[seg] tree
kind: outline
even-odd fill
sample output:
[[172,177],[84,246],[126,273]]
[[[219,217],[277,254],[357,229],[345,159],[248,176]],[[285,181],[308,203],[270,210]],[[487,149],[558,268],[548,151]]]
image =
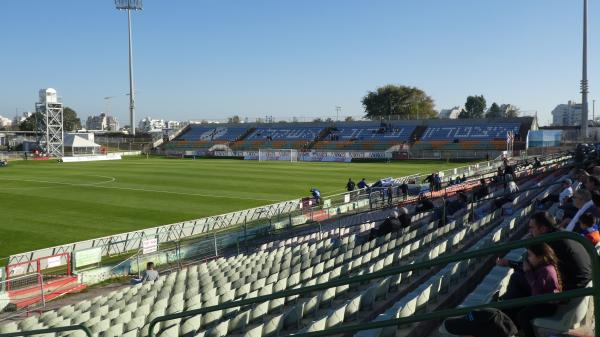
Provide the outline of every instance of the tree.
[[238,115],[234,115],[234,116],[228,118],[228,123],[232,123],[236,124],[240,123],[240,117]]
[[35,131],[36,129],[36,116],[39,120],[42,116],[40,113],[36,112],[31,115],[19,124],[19,130],[24,131]]
[[481,95],[479,96],[468,96],[465,105],[465,109],[463,109],[459,115],[459,118],[482,118],[484,115],[484,111],[486,106],[486,102],[484,97]]
[[[81,128],[81,123],[80,118],[77,117],[77,113],[69,107],[63,107],[63,130],[66,132],[71,131],[75,131]],[[19,124],[19,130],[24,131],[35,131],[37,123],[36,118],[40,121],[43,117],[41,113],[36,112]]]
[[487,112],[485,116],[485,118],[501,118],[505,117],[503,112],[498,104],[494,102],[490,107]]
[[519,117],[520,112],[518,108],[519,107],[511,106],[506,110],[506,117],[509,118],[514,118]]
[[63,112],[63,127],[64,131],[75,131],[79,129],[81,129],[81,122],[80,118],[77,117],[77,113],[72,109],[69,107],[64,107]]
[[313,119],[313,122],[322,122],[322,119],[320,118],[317,118]]
[[368,93],[362,100],[362,103],[366,113],[366,117],[375,120],[383,118],[396,119],[415,119],[434,118],[438,113],[433,109],[434,103],[432,99],[423,91],[415,87],[390,85],[386,85]]
[[348,116],[345,118],[345,122],[353,122],[354,120],[352,116]]

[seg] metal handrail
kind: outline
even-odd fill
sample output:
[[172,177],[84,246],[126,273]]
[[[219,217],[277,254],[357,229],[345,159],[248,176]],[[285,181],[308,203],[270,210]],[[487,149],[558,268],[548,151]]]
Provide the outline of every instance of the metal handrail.
[[[268,295],[224,303],[218,305],[161,316],[152,320],[149,326],[149,337],[154,337],[154,327],[160,322],[203,314],[210,312],[249,305],[275,299],[304,294],[327,289],[332,287],[361,282],[440,265],[446,265],[453,262],[504,252],[517,248],[522,248],[531,245],[566,239],[573,240],[581,244],[586,250],[592,261],[592,280],[594,284],[600,284],[600,264],[598,254],[594,246],[586,239],[580,235],[570,232],[561,231],[544,235],[538,237],[501,244],[479,250],[463,252],[422,262],[417,262],[412,264],[384,269],[370,274],[346,277],[320,284],[293,289],[289,289]],[[359,324],[296,335],[304,337],[313,337],[378,328],[432,319],[439,319],[464,314],[472,310],[480,308],[505,308],[514,307],[585,296],[593,296],[595,308],[600,308],[600,287],[595,287],[572,290],[556,294],[548,294],[474,306],[457,309],[452,309],[400,318]],[[594,310],[596,331],[600,331],[600,310]]]
[[50,333],[63,332],[70,331],[83,330],[88,337],[92,337],[92,334],[88,327],[81,324],[77,325],[58,327],[52,327],[50,328],[25,331],[6,333],[0,333],[0,337],[28,336]]

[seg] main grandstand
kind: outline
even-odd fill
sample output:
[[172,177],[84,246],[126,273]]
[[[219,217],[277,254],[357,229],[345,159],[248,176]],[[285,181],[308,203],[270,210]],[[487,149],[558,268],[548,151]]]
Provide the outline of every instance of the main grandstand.
[[[573,156],[561,153],[538,158],[539,163],[515,157],[511,163],[520,192],[508,192],[509,180],[500,180],[496,170],[503,165],[499,160],[443,172],[446,179],[441,189],[413,191],[423,177],[410,176],[396,179],[389,185],[347,193],[332,205],[313,205],[302,203],[301,210],[289,213],[289,219],[259,227],[232,227],[223,241],[204,236],[188,242],[188,250],[176,245],[167,251],[135,255],[124,262],[126,274],[139,272],[140,261],[157,261],[162,274],[157,281],[118,286],[115,290],[99,288],[100,295],[81,293],[41,308],[39,302],[27,303],[32,289],[7,282],[9,296],[26,297],[21,304],[26,312],[43,311],[28,317],[7,313],[8,321],[0,324],[0,335],[12,336],[24,331],[40,330],[50,336],[55,328],[82,325],[81,330],[60,332],[60,336],[85,336],[85,329],[95,336],[283,336],[326,331],[330,334],[352,333],[356,336],[407,336],[450,335],[435,318],[421,315],[441,310],[493,305],[493,296],[505,293],[513,269],[494,265],[495,257],[505,255],[516,260],[520,258],[525,247],[518,242],[527,230],[529,217],[537,210],[533,202],[558,191],[557,182],[572,175]],[[575,328],[585,334],[592,321],[589,297],[573,299],[560,306],[556,315],[532,322],[540,332],[565,333]],[[467,129],[463,123],[443,132],[441,126],[433,124],[421,129],[420,141],[431,142],[444,138],[460,138],[485,133],[488,142],[508,128],[516,129],[522,125],[508,124],[501,129]],[[319,127],[298,130],[264,127],[258,132],[272,138],[264,142],[287,139],[306,140],[305,136],[326,136]],[[256,138],[258,128],[215,132],[209,128],[195,131],[193,139],[211,137],[211,148],[219,138]],[[391,214],[399,211],[410,215],[409,225],[386,233],[381,232],[382,225]],[[462,253],[477,254],[480,250],[513,241],[514,249],[460,258]],[[186,255],[193,249],[207,248],[213,252],[203,262]],[[81,281],[107,271],[79,269]],[[36,254],[30,254],[7,266],[8,273],[16,268]],[[336,131],[329,129],[327,134],[341,137],[349,134],[341,124]],[[397,125],[388,132],[400,137],[409,129]],[[156,239],[167,242],[171,233],[156,231]],[[593,265],[595,276],[598,271],[597,255],[594,250]],[[548,211],[558,215],[560,210],[555,202]],[[63,253],[75,253],[73,246],[64,246]],[[178,262],[168,264],[169,256],[175,256]],[[141,236],[133,244],[143,245]],[[482,180],[490,187],[483,191]],[[193,125],[181,137],[195,129]],[[411,135],[420,127],[414,126]]]
[[495,158],[507,149],[507,134],[514,134],[514,145],[513,150],[519,152],[526,149],[528,132],[538,130],[537,122],[534,116],[508,119],[410,120],[373,122],[375,121],[316,123],[228,124],[220,124],[215,126],[193,124],[182,130],[178,136],[161,146],[160,153],[178,156],[233,156],[251,158],[253,153],[262,149],[293,149],[305,152],[369,152],[375,154],[387,153],[398,158]]

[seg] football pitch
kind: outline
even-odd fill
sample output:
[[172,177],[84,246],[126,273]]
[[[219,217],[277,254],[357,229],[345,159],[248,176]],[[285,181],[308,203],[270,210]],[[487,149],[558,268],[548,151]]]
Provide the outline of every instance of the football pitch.
[[12,161],[8,167],[0,167],[0,257],[66,243],[240,210],[281,201],[308,196],[310,187],[318,187],[324,195],[343,192],[349,176],[357,183],[363,177],[369,182],[385,177],[398,177],[421,172],[429,172],[467,165],[463,163],[448,163],[440,161],[409,161],[385,163],[311,163],[267,162],[211,159],[193,160],[137,157],[116,161],[78,163],[58,163],[54,161]]

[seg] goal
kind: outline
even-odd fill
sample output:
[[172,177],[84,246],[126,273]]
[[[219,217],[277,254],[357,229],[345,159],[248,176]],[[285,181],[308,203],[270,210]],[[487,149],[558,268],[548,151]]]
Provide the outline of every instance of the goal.
[[298,150],[292,149],[259,149],[259,158],[258,156],[259,161],[283,161],[298,162]]

